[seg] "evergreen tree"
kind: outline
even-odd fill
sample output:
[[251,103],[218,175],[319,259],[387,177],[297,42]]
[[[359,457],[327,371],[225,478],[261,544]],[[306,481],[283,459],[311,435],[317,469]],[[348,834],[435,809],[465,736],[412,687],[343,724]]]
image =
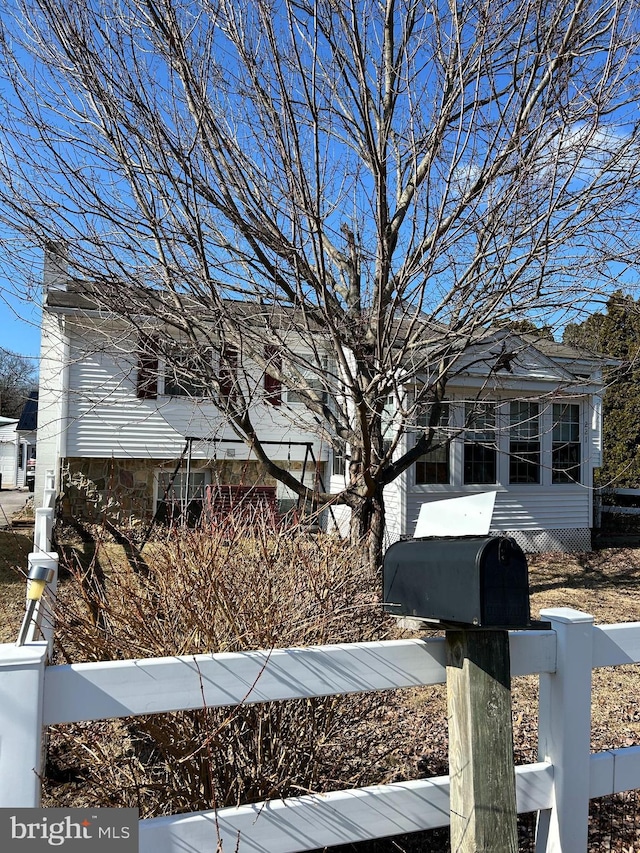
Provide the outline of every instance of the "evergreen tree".
[[607,387],[603,402],[603,463],[596,479],[597,485],[638,488],[640,484],[640,302],[618,290],[608,300],[605,313],[595,313],[581,324],[573,324],[566,327],[563,338],[565,343],[610,357],[616,361],[606,368]]

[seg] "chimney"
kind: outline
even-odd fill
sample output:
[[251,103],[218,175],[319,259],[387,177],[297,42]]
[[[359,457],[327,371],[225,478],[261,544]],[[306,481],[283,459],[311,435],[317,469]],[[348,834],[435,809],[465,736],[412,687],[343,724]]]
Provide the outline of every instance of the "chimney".
[[66,290],[68,282],[68,271],[67,246],[64,241],[48,240],[45,244],[44,253],[44,260],[43,283],[45,292],[52,290]]

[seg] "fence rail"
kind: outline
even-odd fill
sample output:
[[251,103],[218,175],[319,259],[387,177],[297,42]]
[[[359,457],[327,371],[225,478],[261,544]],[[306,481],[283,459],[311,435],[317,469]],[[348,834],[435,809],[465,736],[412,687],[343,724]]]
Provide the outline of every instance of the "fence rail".
[[[447,679],[442,638],[408,640],[52,666],[48,665],[49,639],[0,646],[0,808],[38,805],[43,746],[47,725],[200,708],[402,688],[443,683]],[[592,669],[640,662],[640,623],[595,626],[590,615],[564,608],[545,610],[540,616],[551,623],[551,630],[510,632],[512,676],[539,674],[539,763],[516,767],[518,812],[538,812],[536,853],[582,853],[586,852],[589,799],[640,788],[640,746],[590,754],[591,677]],[[289,853],[445,826],[449,823],[449,777],[440,777],[307,796],[140,821],[140,853],[215,853],[221,841],[223,850],[244,853]],[[39,559],[51,559],[50,540],[41,532]]]

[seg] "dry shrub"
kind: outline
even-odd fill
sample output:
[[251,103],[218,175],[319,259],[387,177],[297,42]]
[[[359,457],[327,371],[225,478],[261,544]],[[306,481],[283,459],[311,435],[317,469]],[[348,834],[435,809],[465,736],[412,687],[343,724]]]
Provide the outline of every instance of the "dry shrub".
[[[63,585],[57,608],[57,656],[64,661],[104,660],[247,650],[376,639],[385,634],[378,594],[379,582],[353,549],[329,535],[295,536],[255,524],[244,528],[235,521],[209,529],[170,531],[165,540],[150,543],[138,559],[127,559],[111,544],[99,542],[86,560],[78,549],[62,550],[71,579]],[[140,808],[142,816],[182,812],[283,796],[358,783],[357,770],[344,775],[343,756],[358,735],[358,750],[366,749],[366,737],[379,738],[374,725],[366,725],[379,701],[374,694],[363,697],[332,697],[183,712],[57,728],[52,732],[47,790],[47,804],[129,805]]]

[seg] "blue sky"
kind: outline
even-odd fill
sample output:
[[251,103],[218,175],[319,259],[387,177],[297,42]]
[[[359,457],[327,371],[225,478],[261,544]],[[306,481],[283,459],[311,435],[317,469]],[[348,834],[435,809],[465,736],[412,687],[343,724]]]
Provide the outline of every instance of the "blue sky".
[[4,283],[0,279],[0,347],[22,355],[37,358],[40,344],[40,331],[39,324],[40,312],[34,302],[13,293],[4,287]]

